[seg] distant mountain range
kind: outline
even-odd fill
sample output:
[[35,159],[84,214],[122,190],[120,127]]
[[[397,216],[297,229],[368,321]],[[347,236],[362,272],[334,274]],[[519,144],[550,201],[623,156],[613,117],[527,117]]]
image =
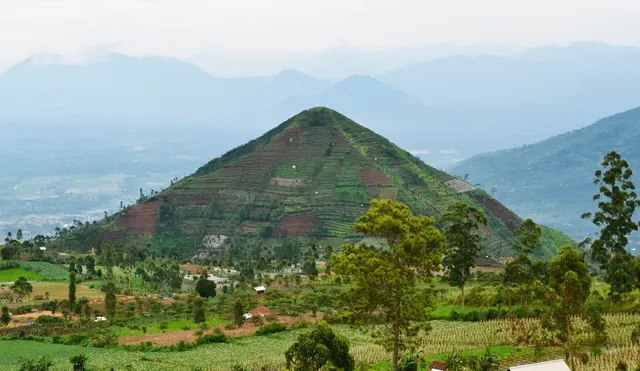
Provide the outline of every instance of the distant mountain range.
[[[590,222],[579,219],[582,213],[595,211],[597,204],[591,199],[597,188],[593,183],[595,171],[601,168],[601,163],[606,153],[616,149],[628,162],[635,173],[634,182],[640,187],[640,108],[631,110],[608,117],[584,128],[551,138],[534,144],[512,149],[479,155],[462,162],[452,169],[453,173],[460,175],[468,174],[469,182],[480,183],[484,189],[495,191],[495,196],[502,200],[506,205],[525,217],[531,217],[537,221],[557,228],[577,239],[582,239],[595,231]],[[640,246],[640,236],[636,234],[635,239]]]

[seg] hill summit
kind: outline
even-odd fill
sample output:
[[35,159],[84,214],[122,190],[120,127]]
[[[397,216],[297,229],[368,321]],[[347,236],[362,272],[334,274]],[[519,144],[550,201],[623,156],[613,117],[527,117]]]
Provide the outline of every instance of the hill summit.
[[[372,198],[393,199],[409,205],[413,212],[432,216],[438,219],[454,201],[461,200],[484,209],[489,222],[484,232],[485,253],[495,258],[509,254],[513,242],[512,231],[519,227],[522,219],[487,194],[469,184],[428,166],[408,152],[400,149],[389,141],[331,109],[319,107],[304,111],[259,137],[207,163],[191,175],[174,183],[162,192],[120,213],[115,219],[116,226],[138,236],[155,238],[157,243],[174,239],[172,243],[192,252],[214,246],[232,235],[252,234],[261,238],[308,237],[357,241],[363,238],[352,231],[353,224],[367,209]],[[541,255],[550,255],[553,249],[549,241],[560,238],[569,241],[567,237],[545,228],[545,246]]]

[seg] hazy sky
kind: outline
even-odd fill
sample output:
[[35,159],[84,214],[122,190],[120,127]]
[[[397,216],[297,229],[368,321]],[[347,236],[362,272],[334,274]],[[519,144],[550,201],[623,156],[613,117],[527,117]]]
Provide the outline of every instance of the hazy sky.
[[377,49],[444,42],[461,43],[514,43],[528,45],[555,43],[564,44],[576,41],[600,41],[618,44],[640,45],[640,0],[356,0],[0,0],[0,69],[37,53],[73,53],[96,46],[135,55],[158,54],[186,58],[206,49],[242,53],[305,52],[321,51],[341,44],[363,49]]

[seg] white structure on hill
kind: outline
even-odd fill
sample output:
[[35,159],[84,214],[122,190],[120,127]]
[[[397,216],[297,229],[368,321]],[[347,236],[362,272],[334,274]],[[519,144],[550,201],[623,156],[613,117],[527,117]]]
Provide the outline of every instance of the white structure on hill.
[[508,371],[571,371],[567,365],[564,360],[554,360],[550,361],[532,364],[509,367]]

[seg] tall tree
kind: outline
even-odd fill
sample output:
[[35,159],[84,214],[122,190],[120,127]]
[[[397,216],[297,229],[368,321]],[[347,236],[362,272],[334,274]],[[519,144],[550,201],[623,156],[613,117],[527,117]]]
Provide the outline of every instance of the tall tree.
[[567,347],[571,355],[572,370],[573,368],[572,317],[583,313],[583,306],[590,293],[592,279],[589,273],[589,269],[583,255],[571,246],[568,245],[561,248],[556,255],[549,263],[549,273],[550,285],[558,296],[558,300],[554,308],[554,313],[559,327],[567,338]]
[[206,317],[204,307],[204,302],[202,298],[198,297],[196,297],[193,302],[194,308],[194,323],[201,323],[206,322]]
[[380,249],[364,244],[356,246],[350,244],[342,246],[340,253],[332,257],[331,262],[336,274],[352,276],[354,285],[344,294],[343,301],[347,317],[353,322],[368,322],[380,316],[388,323],[374,334],[379,342],[393,352],[393,369],[397,371],[401,350],[414,348],[420,331],[428,331],[430,326],[424,321],[424,307],[429,304],[427,292],[417,289],[418,280],[427,280],[440,266],[444,243],[444,236],[434,226],[434,219],[426,216],[414,216],[406,205],[390,200],[380,200],[372,199],[370,208],[355,226],[355,230],[364,234],[381,237],[386,240],[387,248]]
[[504,285],[509,292],[509,297],[512,297],[511,293],[519,293],[522,304],[527,304],[529,293],[531,292],[530,287],[536,277],[532,273],[534,265],[529,255],[540,246],[540,242],[542,231],[540,227],[530,219],[526,219],[523,223],[514,233],[517,238],[516,242],[512,247],[517,253],[517,257],[506,265],[504,276]]
[[487,222],[483,213],[472,207],[458,201],[450,207],[441,220],[445,225],[444,233],[446,240],[447,254],[443,261],[446,272],[447,281],[453,286],[461,288],[462,304],[462,309],[464,309],[464,288],[471,273],[470,271],[475,265],[475,261],[481,252],[480,241],[482,236],[479,232],[480,225],[485,225]]
[[115,319],[116,310],[117,302],[115,292],[116,294],[116,288],[114,282],[108,281],[105,286],[105,293],[106,291],[105,299],[106,311],[110,321],[113,322]]
[[69,277],[69,293],[68,293],[70,308],[74,308],[74,306],[76,299],[76,273],[74,272],[70,272]]
[[530,219],[526,219],[520,227],[514,232],[517,237],[519,237],[517,243],[512,247],[521,255],[526,255],[531,254],[534,250],[540,246],[540,242],[542,234],[542,230],[534,221]]
[[21,276],[22,277],[19,277],[17,281],[15,281],[11,288],[16,294],[24,296],[32,292],[33,290],[33,286],[28,282],[26,278]]
[[311,332],[302,333],[294,344],[286,351],[285,355],[287,362],[287,368],[297,371],[317,371],[329,366],[328,369],[333,369],[347,371],[351,371],[355,369],[355,362],[353,358],[349,353],[349,344],[348,340],[339,334],[335,334],[331,328],[325,321],[321,321]]
[[7,306],[3,306],[2,309],[2,314],[0,318],[0,323],[1,321],[4,326],[7,326],[11,320],[10,314],[9,313],[9,309]]
[[214,281],[208,280],[206,276],[202,275],[198,280],[196,284],[195,290],[201,298],[205,298],[216,297],[216,285]]
[[235,304],[234,305],[233,316],[234,314],[234,323],[239,327],[243,325],[245,321],[245,316],[244,318],[245,311],[244,306],[241,300],[237,300]]
[[[606,155],[602,164],[603,170],[596,170],[594,183],[600,188],[593,198],[597,202],[599,211],[593,213],[586,213],[581,216],[585,219],[590,219],[599,229],[599,233],[594,240],[589,239],[585,240],[585,244],[591,244],[591,255],[607,272],[607,278],[610,282],[615,279],[616,275],[625,269],[616,265],[619,261],[615,259],[616,255],[627,255],[628,235],[638,230],[640,224],[633,220],[634,213],[640,202],[635,191],[635,186],[631,179],[633,173],[627,161],[614,150]],[[617,293],[612,286],[612,294]]]
[[16,239],[19,241],[21,241],[23,237],[23,231],[20,229],[18,229],[16,235]]

